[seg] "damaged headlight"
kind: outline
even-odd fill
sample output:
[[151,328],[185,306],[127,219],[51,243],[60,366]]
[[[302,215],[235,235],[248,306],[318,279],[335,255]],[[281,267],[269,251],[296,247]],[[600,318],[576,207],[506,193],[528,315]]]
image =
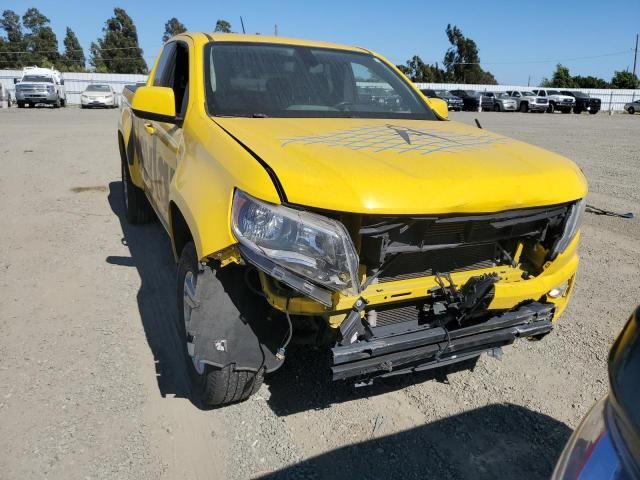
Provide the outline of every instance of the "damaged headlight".
[[557,239],[551,251],[550,256],[552,259],[565,250],[579,229],[586,204],[586,199],[581,199],[572,205],[566,218],[564,223],[562,235]]
[[232,230],[241,244],[264,256],[276,264],[313,282],[333,290],[353,294],[359,293],[359,286],[357,274],[359,261],[355,248],[345,227],[339,222],[316,214],[267,203],[256,199],[241,191],[235,191],[232,209]]

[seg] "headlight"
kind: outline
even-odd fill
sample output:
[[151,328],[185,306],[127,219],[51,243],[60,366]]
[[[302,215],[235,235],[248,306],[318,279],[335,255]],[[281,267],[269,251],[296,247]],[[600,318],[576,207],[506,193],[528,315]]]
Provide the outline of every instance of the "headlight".
[[355,248],[345,227],[340,222],[312,213],[293,209],[260,201],[241,191],[235,191],[232,209],[232,229],[239,242],[284,268],[332,290],[341,291],[351,294],[358,294],[360,288],[357,275],[359,261]]
[[47,91],[52,92],[55,90],[53,86],[48,86],[46,87]]
[[551,253],[551,258],[554,258],[565,250],[575,235],[580,226],[586,203],[586,199],[581,199],[571,206],[563,227],[563,233],[552,248]]

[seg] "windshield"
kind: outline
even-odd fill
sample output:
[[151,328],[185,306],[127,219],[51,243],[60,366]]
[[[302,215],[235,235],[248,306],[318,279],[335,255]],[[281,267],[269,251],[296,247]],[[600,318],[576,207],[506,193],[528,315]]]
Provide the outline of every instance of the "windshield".
[[436,119],[433,113],[403,79],[381,61],[369,54],[329,49],[286,45],[242,43],[209,43],[205,50],[205,86],[208,111],[213,116],[282,117],[329,117]]
[[107,85],[89,85],[86,89],[86,91],[95,92],[110,92],[110,87]]
[[524,91],[522,92],[521,92],[523,96],[534,96],[536,95],[532,92],[528,91]]
[[506,93],[499,93],[495,96],[498,98],[502,99],[509,98],[509,95]]
[[555,90],[548,90],[548,95],[557,95],[561,93]]
[[50,77],[42,75],[26,75],[22,77],[22,82],[40,82],[53,83],[53,79]]
[[454,96],[448,91],[446,90],[436,90],[435,94],[436,93],[439,97],[443,97],[450,98]]

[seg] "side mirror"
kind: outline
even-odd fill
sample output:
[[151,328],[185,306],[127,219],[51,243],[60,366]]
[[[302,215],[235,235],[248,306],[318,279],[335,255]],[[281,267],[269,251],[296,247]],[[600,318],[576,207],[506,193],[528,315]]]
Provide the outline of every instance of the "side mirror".
[[175,101],[174,92],[170,87],[147,86],[141,86],[135,90],[133,97],[131,106],[134,113],[140,118],[162,122],[176,124],[176,120]]
[[448,119],[448,106],[447,102],[441,99],[437,98],[429,98],[425,97],[427,105],[434,111],[439,118],[444,119]]
[[13,83],[16,84],[18,83],[18,78],[13,77],[15,78],[13,78]]

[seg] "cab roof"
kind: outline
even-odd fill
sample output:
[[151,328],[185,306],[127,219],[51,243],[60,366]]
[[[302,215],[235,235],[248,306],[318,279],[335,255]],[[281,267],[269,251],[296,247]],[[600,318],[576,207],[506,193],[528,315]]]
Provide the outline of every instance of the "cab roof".
[[321,48],[326,48],[350,51],[372,53],[367,50],[359,47],[337,44],[329,42],[316,41],[303,39],[278,36],[251,34],[225,33],[203,33],[209,39],[215,42],[235,42],[258,43],[273,44],[292,45]]

